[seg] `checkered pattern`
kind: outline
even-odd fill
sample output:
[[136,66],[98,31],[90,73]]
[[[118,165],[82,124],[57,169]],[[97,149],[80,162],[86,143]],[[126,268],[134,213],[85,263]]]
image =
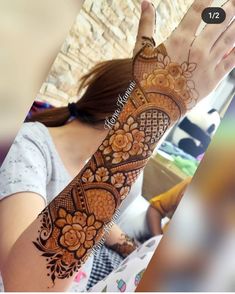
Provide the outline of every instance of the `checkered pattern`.
[[102,280],[107,276],[114,270],[116,269],[123,260],[123,258],[119,254],[103,245],[100,250],[95,253],[94,258],[91,274],[88,281],[87,286],[87,290],[92,287],[97,283]]
[[169,124],[169,119],[167,115],[161,111],[155,109],[151,109],[141,113],[139,118],[137,118],[139,122],[141,132],[142,131],[144,131],[146,136],[150,136],[150,143],[153,143],[161,137],[164,133]]

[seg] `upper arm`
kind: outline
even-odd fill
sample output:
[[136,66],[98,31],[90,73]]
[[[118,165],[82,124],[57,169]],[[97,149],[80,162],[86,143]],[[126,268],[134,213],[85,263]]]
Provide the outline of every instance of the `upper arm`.
[[45,206],[47,190],[46,189],[47,183],[50,176],[50,163],[46,155],[46,150],[41,143],[42,139],[39,133],[34,130],[32,125],[23,125],[16,137],[0,169],[0,237],[0,272],[13,245],[26,228],[32,223]]
[[36,218],[45,206],[45,202],[43,198],[38,194],[30,192],[23,192],[21,193],[16,193],[0,201],[0,234],[1,238],[0,245],[0,272],[8,256],[11,249],[15,242],[23,232]]

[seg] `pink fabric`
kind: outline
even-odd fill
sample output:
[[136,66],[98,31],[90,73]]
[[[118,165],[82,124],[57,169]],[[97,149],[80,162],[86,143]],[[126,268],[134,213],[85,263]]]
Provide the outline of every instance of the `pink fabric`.
[[86,276],[85,272],[81,271],[79,271],[75,278],[75,281],[79,283],[83,278],[86,278]]

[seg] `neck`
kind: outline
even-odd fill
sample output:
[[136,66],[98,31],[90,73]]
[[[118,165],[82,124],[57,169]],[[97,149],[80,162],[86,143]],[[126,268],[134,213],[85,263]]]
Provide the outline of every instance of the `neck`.
[[81,122],[75,119],[69,123],[61,127],[49,128],[51,134],[55,143],[57,149],[61,157],[67,158],[67,161],[75,162],[79,165],[83,165],[95,152],[102,142],[106,136],[108,131],[104,129],[103,125],[98,127],[89,125]]

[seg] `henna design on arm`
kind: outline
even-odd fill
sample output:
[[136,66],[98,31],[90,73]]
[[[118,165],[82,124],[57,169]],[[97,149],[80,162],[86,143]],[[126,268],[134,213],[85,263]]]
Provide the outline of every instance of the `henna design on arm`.
[[134,87],[114,126],[109,132],[106,138],[85,166],[69,185],[55,198],[39,216],[41,224],[38,238],[33,243],[46,259],[48,274],[53,283],[58,279],[63,279],[71,277],[88,257],[95,245],[101,241],[106,226],[110,223],[120,204],[127,196],[131,187],[146,164],[158,142],[169,127],[174,123],[190,108],[196,103],[198,96],[191,78],[196,65],[187,63],[179,64],[172,62],[163,45],[154,48],[150,41],[145,46],[134,59],[133,66],[133,79]]
[[119,242],[112,245],[109,245],[108,247],[118,253],[123,257],[125,258],[126,257],[130,254],[136,249],[138,248],[138,244],[137,243],[134,239],[135,238],[130,238],[128,235],[124,234],[122,234]]

